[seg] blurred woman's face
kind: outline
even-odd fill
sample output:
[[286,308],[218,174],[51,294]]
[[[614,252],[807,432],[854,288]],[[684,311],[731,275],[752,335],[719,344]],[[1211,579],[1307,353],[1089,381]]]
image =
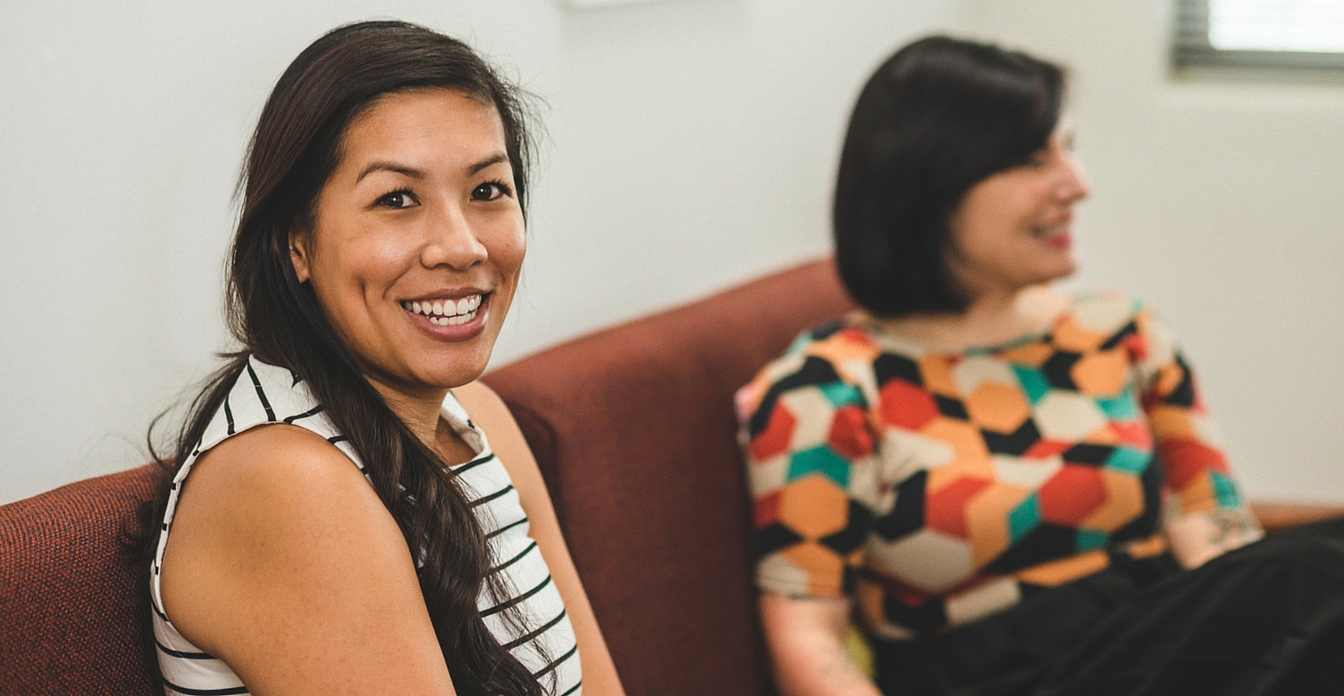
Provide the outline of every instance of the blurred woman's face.
[[382,387],[413,396],[430,394],[474,380],[484,369],[515,291],[525,251],[524,224],[499,116],[494,106],[460,92],[437,89],[387,94],[353,121],[343,136],[341,160],[319,193],[312,228],[291,234],[291,253],[299,279],[309,281],[323,311],[368,378]]
[[955,280],[972,300],[989,292],[1013,293],[1023,288],[1068,276],[1077,268],[1072,249],[1073,206],[1090,192],[1087,183],[1071,151],[1072,132],[1063,123],[1026,164],[989,176],[971,187],[950,217],[950,242],[946,260]]

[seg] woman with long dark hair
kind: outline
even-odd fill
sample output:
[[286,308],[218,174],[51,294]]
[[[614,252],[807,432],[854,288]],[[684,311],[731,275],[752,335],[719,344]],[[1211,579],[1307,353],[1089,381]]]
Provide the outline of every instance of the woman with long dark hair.
[[148,547],[154,643],[166,691],[171,694],[580,694],[621,694],[621,687],[560,532],[536,464],[503,402],[475,379],[484,369],[516,288],[526,244],[524,225],[530,146],[518,94],[465,44],[419,26],[384,20],[340,27],[314,42],[285,70],[264,107],[248,153],[242,185],[243,205],[228,272],[228,317],[240,348],[196,398],[164,466]]
[[[807,332],[737,395],[755,507],[760,612],[777,682],[785,696],[947,694],[1294,694],[1337,693],[1344,668],[1344,551],[1338,523],[1265,538],[1236,485],[1189,363],[1152,309],[1119,292],[1064,293],[1050,283],[1073,273],[1072,209],[1090,190],[1071,152],[1071,129],[1061,114],[1064,72],[1049,62],[991,45],[933,36],[901,49],[877,69],[858,98],[843,148],[834,198],[835,264],[858,310]],[[851,613],[871,641],[874,674],[866,675],[845,643]]]

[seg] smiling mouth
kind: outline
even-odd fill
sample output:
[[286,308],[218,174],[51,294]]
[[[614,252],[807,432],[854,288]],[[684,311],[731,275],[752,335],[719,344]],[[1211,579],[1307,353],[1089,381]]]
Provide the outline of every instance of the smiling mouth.
[[1072,233],[1072,223],[1074,215],[1071,211],[1066,211],[1062,214],[1055,216],[1041,224],[1035,225],[1031,231],[1034,238],[1049,241],[1058,241],[1070,237]]
[[1046,241],[1054,241],[1067,238],[1071,235],[1071,228],[1066,224],[1046,227],[1036,227],[1032,229],[1032,237]]
[[424,316],[433,324],[441,326],[450,326],[464,324],[476,318],[484,296],[479,293],[456,299],[441,299],[418,301],[401,301],[401,305],[406,311]]

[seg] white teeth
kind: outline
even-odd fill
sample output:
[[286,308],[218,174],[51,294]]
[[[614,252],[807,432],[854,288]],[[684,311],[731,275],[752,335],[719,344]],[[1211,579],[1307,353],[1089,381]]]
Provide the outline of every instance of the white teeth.
[[431,316],[427,319],[436,325],[443,326],[452,326],[466,323],[474,319],[476,315],[475,310],[465,314],[444,316]]
[[450,299],[431,302],[407,301],[401,303],[402,307],[408,311],[428,317],[431,322],[442,326],[463,324],[474,319],[482,300],[481,295],[474,295],[454,301]]

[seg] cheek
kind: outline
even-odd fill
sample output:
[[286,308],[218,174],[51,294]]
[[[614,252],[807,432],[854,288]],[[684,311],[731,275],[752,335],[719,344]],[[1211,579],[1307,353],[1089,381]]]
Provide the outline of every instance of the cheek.
[[394,235],[370,235],[364,244],[351,246],[349,250],[349,266],[366,290],[381,296],[385,290],[389,288],[417,262],[419,250],[416,245],[397,240]]
[[1040,217],[1049,209],[1051,202],[1051,189],[1048,182],[1028,173],[1012,172],[987,179],[974,187],[967,193],[959,210],[968,228],[976,230],[997,231],[1010,234],[1035,225]]
[[951,240],[962,253],[973,256],[978,251],[995,247],[1002,242],[1005,222],[1010,216],[1008,212],[1012,206],[1010,193],[992,179],[974,187],[966,194],[950,220]]
[[1019,217],[1036,219],[1049,209],[1052,200],[1050,187],[1043,185],[1023,187],[1014,201],[1014,206],[1019,212]]
[[379,300],[403,273],[409,259],[414,259],[414,249],[407,250],[407,244],[395,244],[395,235],[369,234],[330,235],[326,240],[327,244],[318,248],[312,262],[312,284],[324,311],[337,323],[357,322],[370,300]]
[[503,225],[492,233],[490,239],[486,244],[491,259],[495,265],[506,278],[512,279],[516,277],[520,271],[526,252],[527,243],[525,229],[519,220],[516,224]]
[[1013,236],[1010,225],[1006,225],[1005,216],[999,211],[972,210],[967,212],[972,214],[964,216],[953,229],[951,239],[957,252],[966,259],[974,261],[982,261],[1002,255],[1005,245],[1010,244]]

